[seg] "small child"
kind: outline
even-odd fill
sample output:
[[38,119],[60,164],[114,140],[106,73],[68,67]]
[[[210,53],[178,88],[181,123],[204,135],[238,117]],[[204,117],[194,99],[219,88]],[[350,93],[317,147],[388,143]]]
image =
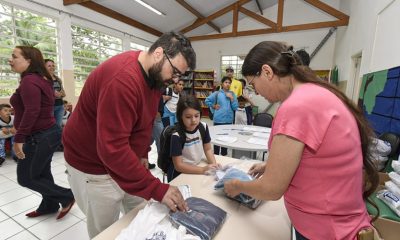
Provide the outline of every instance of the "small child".
[[238,97],[238,101],[239,107],[236,109],[235,114],[235,118],[234,123],[237,125],[251,125],[252,115],[251,106],[246,106],[246,102],[247,103],[249,102],[243,96]]
[[[10,138],[11,145],[11,149],[12,149],[13,141],[13,136],[15,135],[16,131],[14,127],[13,128],[14,118],[11,114],[11,105],[7,104],[0,104],[0,167],[4,162],[6,157],[5,144],[6,140]],[[13,151],[11,150],[13,159],[15,160],[17,159]]]
[[[212,147],[211,146],[211,139],[207,124],[200,121],[201,117],[201,104],[195,96],[189,95],[180,97],[177,106],[177,120],[178,118],[177,126],[179,131],[187,137],[182,150],[182,141],[177,131],[171,137],[171,150],[170,150],[173,163],[168,170],[168,181],[170,181],[176,177],[181,173],[198,174],[204,174],[209,170],[213,168],[217,168],[220,166],[216,162]],[[202,167],[197,165],[204,159],[204,154],[208,164]],[[200,124],[204,125],[205,133],[203,139],[200,130]]]
[[184,80],[180,79],[177,83],[176,82],[171,90],[171,88],[167,88],[165,93],[163,97],[164,101],[163,119],[164,118],[169,119],[169,125],[172,126],[177,122],[176,111],[178,102],[184,87]]
[[66,125],[67,121],[70,116],[71,112],[69,110],[70,103],[69,105],[68,101],[64,100],[63,99],[64,112],[62,120],[62,127],[64,127]]

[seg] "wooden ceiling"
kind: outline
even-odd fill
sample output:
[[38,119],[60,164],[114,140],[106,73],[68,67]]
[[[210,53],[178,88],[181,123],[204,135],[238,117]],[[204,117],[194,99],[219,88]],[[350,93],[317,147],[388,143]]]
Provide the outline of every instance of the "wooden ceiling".
[[[338,10],[319,0],[302,0],[311,7],[322,11],[336,19],[336,20],[323,21],[319,22],[298,24],[294,25],[283,25],[284,8],[285,0],[268,0],[269,6],[278,4],[277,9],[277,18],[275,21],[264,16],[259,0],[241,0],[235,1],[229,0],[225,0],[225,6],[218,9],[212,9],[211,14],[205,15],[188,3],[188,0],[175,0],[170,3],[178,5],[173,9],[177,9],[181,6],[193,15],[192,23],[179,28],[178,24],[173,30],[182,32],[186,34],[194,30],[206,25],[215,33],[211,33],[189,36],[192,41],[227,38],[244,36],[295,31],[343,26],[347,26],[349,21],[349,16]],[[92,10],[110,17],[156,36],[160,36],[165,31],[149,26],[149,24],[154,25],[155,18],[150,15],[146,18],[139,21],[130,16],[125,15],[113,9],[112,3],[108,3],[109,7],[103,5],[94,0],[63,0],[64,5],[78,4]],[[247,30],[238,30],[239,20],[239,13],[256,21],[262,24],[262,28]],[[222,16],[228,14],[232,14],[232,18],[229,24],[232,24],[232,30],[229,32],[221,32],[221,28],[226,26],[218,26],[214,21]],[[257,4],[257,9],[262,14],[258,14],[255,10],[250,10],[244,5],[253,2]],[[179,14],[178,10],[172,14]]]

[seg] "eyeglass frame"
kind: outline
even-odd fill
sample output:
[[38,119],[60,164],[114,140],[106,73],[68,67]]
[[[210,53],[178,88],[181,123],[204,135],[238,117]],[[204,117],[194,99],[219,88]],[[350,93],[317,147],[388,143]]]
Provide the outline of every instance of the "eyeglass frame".
[[248,85],[254,86],[252,84],[252,83],[255,79],[255,78],[259,76],[261,72],[259,70],[254,76],[248,83]]
[[174,66],[168,56],[165,52],[164,50],[163,52],[164,54],[169,63],[173,70],[172,79],[180,79],[180,77],[182,77],[184,75],[179,69]]

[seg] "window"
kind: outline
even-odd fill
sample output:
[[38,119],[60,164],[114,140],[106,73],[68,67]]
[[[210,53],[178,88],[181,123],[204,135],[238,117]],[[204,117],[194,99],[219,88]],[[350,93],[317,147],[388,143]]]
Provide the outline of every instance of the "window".
[[143,45],[138,44],[131,42],[130,41],[130,46],[131,50],[137,50],[148,51],[149,47],[147,47]]
[[43,16],[27,11],[8,5],[0,3],[0,97],[6,97],[11,96],[14,91],[18,87],[19,75],[11,71],[8,61],[15,46],[21,45],[32,46],[41,50],[44,57],[52,59],[57,63],[58,62],[58,48],[57,23],[55,19]]
[[221,78],[226,75],[226,71],[225,71],[228,66],[232,66],[234,70],[234,76],[237,80],[238,79],[242,78],[241,69],[242,65],[244,61],[245,57],[244,55],[242,56],[230,55],[232,56],[222,56],[221,59]]
[[118,38],[96,31],[78,26],[72,24],[72,35],[73,57],[74,71],[75,91],[75,95],[79,95],[87,78],[91,71],[101,63],[109,58],[122,52],[122,40]]

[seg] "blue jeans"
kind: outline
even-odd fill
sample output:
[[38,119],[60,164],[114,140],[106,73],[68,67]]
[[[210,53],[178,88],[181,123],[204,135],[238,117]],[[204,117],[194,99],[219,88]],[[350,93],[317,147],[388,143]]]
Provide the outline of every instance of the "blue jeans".
[[57,125],[60,125],[58,126],[62,127],[62,121],[64,114],[64,106],[62,105],[57,105],[59,106],[54,106],[54,114],[53,114],[55,118]]
[[177,121],[176,114],[177,113],[173,113],[169,111],[167,107],[164,107],[164,109],[163,118],[168,117],[169,117],[170,122],[170,126],[174,126]]
[[6,156],[5,143],[7,139],[10,139],[11,145],[10,144],[11,150],[11,156],[14,157],[15,157],[15,154],[13,150],[14,138],[15,137],[9,137],[11,138],[6,138],[0,139],[0,157],[5,158],[6,158]]
[[51,164],[53,153],[60,144],[61,140],[61,128],[56,124],[48,129],[37,132],[27,137],[24,145],[23,146],[23,150],[25,154],[25,159],[19,160],[17,167],[17,176],[18,182],[21,186],[26,187],[41,194],[43,199],[37,210],[41,214],[56,212],[59,208],[59,203],[63,207],[65,207],[72,202],[73,196],[71,189],[64,188],[55,184],[51,171]]
[[157,149],[157,153],[159,153],[160,149],[160,138],[162,131],[164,127],[162,121],[160,117],[156,117],[153,124],[152,135],[152,142],[155,141]]

